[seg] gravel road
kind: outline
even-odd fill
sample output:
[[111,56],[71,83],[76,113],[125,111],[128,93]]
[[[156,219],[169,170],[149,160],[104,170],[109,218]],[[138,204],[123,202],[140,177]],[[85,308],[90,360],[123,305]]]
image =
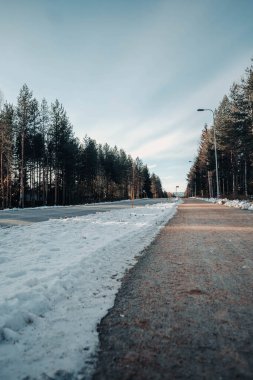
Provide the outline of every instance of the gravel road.
[[205,379],[253,379],[253,212],[234,209],[193,200],[187,200],[179,207],[179,211],[140,258],[138,264],[127,273],[113,307],[102,321],[98,328],[100,335],[100,350],[98,364],[92,380],[107,380]]

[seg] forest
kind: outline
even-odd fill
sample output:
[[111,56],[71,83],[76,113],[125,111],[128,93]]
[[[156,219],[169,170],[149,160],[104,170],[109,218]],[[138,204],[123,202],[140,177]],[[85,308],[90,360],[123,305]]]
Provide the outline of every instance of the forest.
[[[213,111],[214,119],[213,125],[209,128],[205,125],[202,132],[197,155],[193,163],[187,176],[188,183],[186,192],[186,196],[217,197],[217,186],[220,197],[225,197],[231,199],[237,198],[242,199],[252,198],[253,192],[253,64],[246,69],[239,83],[232,83],[229,94],[224,96],[217,109]],[[217,164],[218,182],[216,175],[215,150],[215,139],[216,141]]]
[[30,207],[50,205],[64,205],[147,197],[161,198],[168,195],[163,191],[160,178],[154,173],[150,174],[148,167],[138,158],[134,159],[123,150],[116,147],[111,147],[107,144],[101,145],[86,135],[82,142],[74,136],[73,127],[62,104],[57,100],[49,106],[45,97],[40,104],[26,84],[20,89],[16,106],[6,103],[2,104],[0,110],[0,208],[25,207]]

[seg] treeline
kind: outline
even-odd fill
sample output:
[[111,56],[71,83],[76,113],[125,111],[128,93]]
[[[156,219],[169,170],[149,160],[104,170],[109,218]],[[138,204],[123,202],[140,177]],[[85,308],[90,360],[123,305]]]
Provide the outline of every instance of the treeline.
[[[233,83],[229,95],[225,95],[220,103],[218,108],[214,112],[214,122],[217,147],[218,177],[219,192],[222,197],[235,198],[247,198],[253,194],[253,65],[246,69],[244,75],[239,83]],[[205,125],[201,137],[197,156],[188,174],[187,178],[188,182],[187,191],[187,196],[193,196],[216,197],[217,193],[215,163],[214,138],[214,127],[209,128]]]
[[74,135],[72,126],[62,105],[56,100],[50,107],[44,98],[40,104],[26,84],[20,90],[16,106],[6,103],[1,107],[0,116],[0,208],[48,205],[64,205],[98,201],[148,197],[165,197],[159,177],[155,173],[151,175],[146,165],[138,158],[134,160],[131,156],[126,154],[124,150],[109,146],[108,144],[102,145],[87,136],[80,142]]

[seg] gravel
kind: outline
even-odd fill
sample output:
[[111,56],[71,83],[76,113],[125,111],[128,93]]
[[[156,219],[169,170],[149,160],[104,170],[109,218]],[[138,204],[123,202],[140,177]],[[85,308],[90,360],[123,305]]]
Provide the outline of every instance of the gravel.
[[126,274],[114,305],[98,327],[100,338],[100,348],[97,367],[92,380],[109,380],[204,379],[253,379],[253,228],[253,215],[250,211],[228,208],[220,205],[206,203],[199,200],[187,200],[179,208],[178,212],[139,259],[138,263]]

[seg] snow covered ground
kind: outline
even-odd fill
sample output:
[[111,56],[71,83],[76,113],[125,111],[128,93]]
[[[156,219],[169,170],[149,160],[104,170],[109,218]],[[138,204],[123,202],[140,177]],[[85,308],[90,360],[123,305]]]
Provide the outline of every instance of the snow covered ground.
[[224,205],[228,207],[233,207],[251,211],[253,211],[253,203],[249,201],[232,200],[228,200],[227,198],[222,199],[212,198],[196,198],[198,199],[213,203],[217,203],[221,205]]
[[144,248],[148,246],[160,229],[176,212],[177,203],[162,203],[149,206],[119,210],[68,219],[60,219],[24,226],[0,229],[0,378],[5,380],[22,379],[26,376],[38,379],[54,376],[57,370],[73,373],[77,379],[85,375],[88,379],[94,365],[96,351],[98,344],[97,324],[112,306],[123,276],[127,269],[135,264],[138,256]]

